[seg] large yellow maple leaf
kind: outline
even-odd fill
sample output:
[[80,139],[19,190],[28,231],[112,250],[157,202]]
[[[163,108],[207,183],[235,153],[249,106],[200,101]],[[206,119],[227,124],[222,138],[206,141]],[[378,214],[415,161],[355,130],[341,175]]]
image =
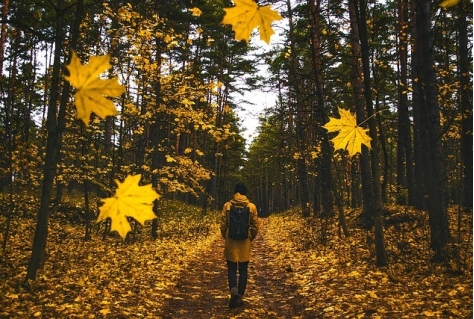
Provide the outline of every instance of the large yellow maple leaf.
[[116,78],[108,79],[100,79],[99,75],[111,67],[109,62],[110,58],[109,55],[97,56],[90,57],[88,65],[83,65],[73,50],[70,63],[66,66],[69,72],[69,76],[65,76],[65,79],[69,81],[76,89],[74,97],[77,110],[77,117],[83,121],[88,126],[92,111],[98,116],[103,119],[108,116],[113,116],[118,114],[113,102],[105,96],[116,97],[125,92],[125,88],[119,84]]
[[141,174],[135,175],[128,175],[122,184],[119,180],[115,180],[118,187],[114,196],[110,198],[102,199],[104,204],[99,208],[99,215],[96,222],[111,218],[111,231],[116,230],[123,239],[126,235],[131,229],[127,217],[131,217],[144,226],[145,221],[154,219],[156,216],[153,211],[153,202],[160,197],[155,191],[150,184],[142,186],[138,185],[141,178]]
[[363,144],[370,148],[372,147],[370,143],[371,139],[367,134],[368,129],[365,129],[357,125],[356,120],[356,115],[351,113],[349,111],[339,108],[340,119],[329,117],[330,121],[323,126],[329,132],[339,132],[337,136],[331,140],[334,144],[335,151],[339,149],[348,150],[349,156],[353,156],[358,153],[361,153],[361,145]]
[[235,39],[249,41],[253,29],[259,27],[260,39],[270,44],[270,37],[275,33],[271,27],[271,23],[276,20],[281,20],[282,18],[278,12],[270,8],[270,6],[260,6],[252,0],[233,0],[235,6],[231,8],[223,8],[226,13],[222,21],[223,24],[231,24],[235,33]]

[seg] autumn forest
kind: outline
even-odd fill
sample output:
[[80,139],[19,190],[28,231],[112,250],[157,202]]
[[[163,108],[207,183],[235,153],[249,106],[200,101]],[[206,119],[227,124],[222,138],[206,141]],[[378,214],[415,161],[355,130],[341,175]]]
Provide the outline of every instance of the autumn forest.
[[[103,0],[1,0],[0,47],[0,318],[472,318],[473,314],[473,161],[472,2],[468,0],[333,0]],[[257,206],[260,228],[253,244],[244,307],[228,309],[227,271],[219,225],[222,207],[232,197],[235,183],[245,183],[249,199]],[[247,116],[251,113],[259,117],[254,126]],[[258,91],[263,100],[248,98]]]

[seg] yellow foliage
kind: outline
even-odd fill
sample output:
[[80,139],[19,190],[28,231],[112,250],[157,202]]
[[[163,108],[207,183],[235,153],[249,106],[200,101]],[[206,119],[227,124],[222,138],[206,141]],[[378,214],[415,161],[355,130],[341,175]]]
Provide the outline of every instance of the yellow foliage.
[[252,0],[234,0],[235,7],[223,9],[226,13],[222,21],[223,24],[231,24],[235,33],[235,39],[249,41],[252,30],[259,27],[260,39],[270,44],[270,37],[275,33],[271,27],[271,23],[276,20],[281,20],[282,18],[278,12],[271,9],[270,6],[260,6]]
[[198,17],[202,15],[202,11],[199,8],[195,7],[188,10],[192,13],[193,16],[198,16]]
[[[470,229],[472,217],[462,215],[463,232],[460,240],[467,245],[465,273],[454,276],[441,265],[427,264],[429,237],[428,215],[423,212],[409,209],[410,213],[419,216],[422,222],[402,222],[399,227],[387,226],[386,238],[392,258],[390,268],[378,268],[374,266],[366,243],[367,231],[353,227],[350,238],[337,237],[338,227],[337,216],[330,217],[327,224],[328,243],[321,242],[321,225],[319,217],[303,217],[299,209],[260,219],[260,231],[253,244],[249,289],[251,293],[245,295],[245,301],[253,306],[234,311],[222,311],[229,301],[225,287],[226,262],[222,258],[224,242],[216,224],[220,213],[209,210],[203,216],[201,207],[185,205],[177,201],[161,200],[160,208],[159,238],[155,241],[147,237],[152,227],[148,223],[132,244],[118,244],[113,237],[105,241],[95,231],[90,241],[82,241],[84,225],[67,223],[64,219],[51,218],[48,245],[48,264],[26,290],[18,285],[24,278],[24,262],[31,252],[23,247],[34,237],[35,219],[23,218],[15,224],[15,231],[24,236],[10,236],[9,243],[10,256],[8,265],[0,264],[0,268],[4,277],[0,283],[0,318],[67,318],[71,317],[94,318],[118,318],[147,317],[164,318],[173,313],[175,318],[196,318],[196,308],[209,317],[218,318],[241,317],[256,318],[353,318],[472,318],[472,244]],[[401,206],[388,206],[390,216],[406,210]],[[356,217],[360,211],[346,210],[348,221]],[[278,301],[278,305],[268,305],[269,298]],[[7,218],[0,214],[0,223]],[[392,281],[395,274],[399,282]],[[449,210],[455,216],[456,210]],[[351,273],[360,275],[350,277]]]
[[103,119],[108,116],[113,116],[118,114],[113,102],[104,96],[116,97],[125,92],[125,88],[119,84],[116,78],[103,80],[99,78],[99,75],[111,67],[109,63],[110,55],[96,56],[90,57],[88,65],[82,65],[74,50],[70,62],[66,67],[69,71],[70,75],[65,77],[76,89],[75,96],[75,103],[77,110],[77,117],[83,121],[88,126],[92,111],[98,116]]
[[455,6],[461,1],[459,0],[445,0],[443,1],[438,5],[444,9],[447,9],[449,7]]
[[357,125],[356,120],[356,116],[349,111],[339,108],[340,119],[330,117],[330,121],[323,126],[329,132],[339,132],[337,136],[331,140],[334,144],[335,150],[342,149],[348,151],[350,157],[358,153],[361,153],[361,145],[363,144],[370,148],[371,148],[370,142],[371,138],[367,134],[368,129],[365,129]]
[[131,217],[144,226],[145,221],[154,219],[156,216],[152,209],[153,201],[160,197],[155,191],[150,184],[143,186],[138,185],[141,178],[141,173],[136,175],[128,175],[123,183],[116,181],[118,187],[115,196],[107,199],[101,199],[104,203],[100,208],[100,212],[96,222],[102,221],[108,218],[112,219],[111,228],[112,231],[116,230],[124,240],[126,235],[131,229],[127,217]]

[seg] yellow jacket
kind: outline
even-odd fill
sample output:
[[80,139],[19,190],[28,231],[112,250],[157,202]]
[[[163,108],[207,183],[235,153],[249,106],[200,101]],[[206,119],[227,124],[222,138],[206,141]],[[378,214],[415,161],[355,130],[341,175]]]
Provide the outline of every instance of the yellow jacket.
[[[246,196],[239,193],[236,193],[231,201],[225,203],[223,209],[221,217],[220,226],[221,233],[225,241],[224,257],[228,260],[234,262],[248,262],[250,259],[250,251],[251,243],[255,238],[258,232],[258,215],[256,206],[248,200]],[[228,231],[229,211],[232,204],[238,207],[242,207],[249,206],[250,216],[249,238],[244,240],[233,240],[228,237]]]

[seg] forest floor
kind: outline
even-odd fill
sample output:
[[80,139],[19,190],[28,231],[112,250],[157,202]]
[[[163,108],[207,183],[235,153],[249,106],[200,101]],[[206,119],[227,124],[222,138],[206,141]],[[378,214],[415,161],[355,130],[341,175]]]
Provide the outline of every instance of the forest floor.
[[[332,218],[326,229],[317,219],[302,219],[295,211],[260,219],[261,230],[252,247],[252,259],[249,266],[249,280],[243,308],[228,309],[228,291],[222,239],[217,228],[217,216],[212,217],[213,225],[197,235],[183,226],[187,223],[183,218],[163,223],[162,232],[172,231],[174,235],[153,241],[143,231],[133,243],[124,243],[120,238],[110,237],[104,242],[98,233],[89,241],[82,241],[84,226],[76,224],[65,225],[64,220],[51,218],[47,262],[34,281],[22,286],[31,249],[34,226],[31,219],[15,219],[8,245],[0,260],[0,318],[427,318],[473,318],[472,264],[472,228],[467,226],[456,246],[461,257],[459,263],[433,264],[429,261],[429,248],[427,242],[427,223],[417,218],[424,215],[419,213],[410,221],[387,227],[385,234],[390,267],[376,268],[368,232],[352,228],[349,238],[340,237]],[[471,225],[472,220],[470,216],[462,225]],[[355,215],[348,214],[349,226]],[[319,243],[324,236],[326,244]]]

